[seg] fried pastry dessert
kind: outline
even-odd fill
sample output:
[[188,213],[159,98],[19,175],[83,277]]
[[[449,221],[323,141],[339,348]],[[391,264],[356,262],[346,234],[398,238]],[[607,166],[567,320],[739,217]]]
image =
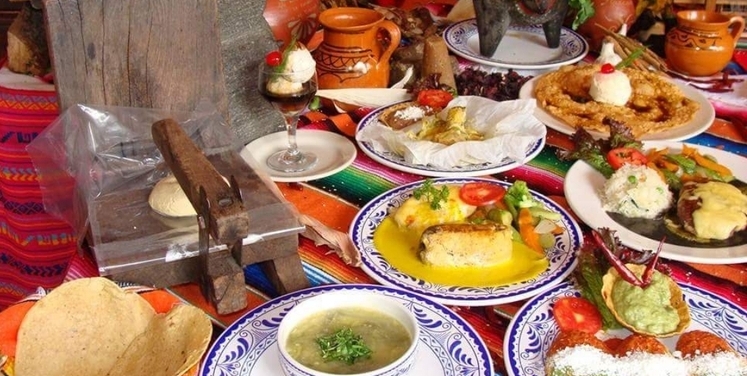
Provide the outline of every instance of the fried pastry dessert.
[[679,338],[676,344],[676,351],[679,351],[683,357],[692,357],[700,355],[713,354],[724,352],[735,353],[735,351],[728,343],[725,339],[712,333],[700,330],[694,330],[683,333]]
[[632,88],[632,95],[623,107],[594,101],[589,93],[593,75],[601,69],[599,63],[580,66],[565,66],[556,71],[546,74],[539,78],[534,92],[538,106],[576,129],[584,129],[609,134],[609,127],[602,121],[607,117],[628,125],[636,138],[646,135],[669,130],[683,125],[692,119],[700,107],[699,103],[686,97],[678,87],[663,77],[654,73],[626,68],[620,70],[629,77]]

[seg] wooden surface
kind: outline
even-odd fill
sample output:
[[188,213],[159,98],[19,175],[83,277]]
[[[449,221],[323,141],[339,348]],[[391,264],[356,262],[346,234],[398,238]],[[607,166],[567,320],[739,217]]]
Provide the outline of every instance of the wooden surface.
[[[152,131],[153,139],[161,152],[164,160],[198,213],[209,221],[210,233],[218,244],[232,245],[250,234],[249,217],[246,208],[234,189],[223,181],[221,174],[215,169],[200,149],[190,138],[178,122],[172,119],[163,119],[153,124]],[[207,200],[207,205],[203,205],[203,200]],[[204,192],[205,197],[200,193]]]
[[43,0],[61,111],[77,103],[185,110],[192,110],[201,99],[209,99],[227,118],[228,105],[220,51],[221,45],[217,21],[218,17],[216,0],[124,0],[103,2],[99,0]]

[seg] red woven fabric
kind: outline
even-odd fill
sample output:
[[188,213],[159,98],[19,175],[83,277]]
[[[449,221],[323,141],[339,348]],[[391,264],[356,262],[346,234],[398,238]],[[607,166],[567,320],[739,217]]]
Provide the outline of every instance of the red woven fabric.
[[58,109],[55,92],[18,90],[0,86],[0,310],[32,292],[38,287],[53,287],[62,283],[76,248],[76,240],[71,229],[67,224],[48,214],[44,210],[35,169],[25,149],[27,145],[57,117]]

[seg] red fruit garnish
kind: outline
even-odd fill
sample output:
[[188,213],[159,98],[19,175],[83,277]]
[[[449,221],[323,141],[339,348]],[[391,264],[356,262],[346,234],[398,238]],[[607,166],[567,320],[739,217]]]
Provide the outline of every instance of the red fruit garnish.
[[276,50],[268,53],[265,58],[267,65],[272,66],[279,66],[282,60],[282,54],[281,52]]
[[608,73],[612,73],[615,71],[615,67],[611,64],[609,63],[605,63],[607,64],[603,64],[600,71],[603,73],[607,74]]

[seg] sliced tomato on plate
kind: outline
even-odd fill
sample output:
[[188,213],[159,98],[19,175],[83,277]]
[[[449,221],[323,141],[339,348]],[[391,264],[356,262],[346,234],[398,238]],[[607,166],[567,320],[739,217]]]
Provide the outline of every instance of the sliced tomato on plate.
[[460,189],[459,193],[461,200],[470,205],[477,206],[481,206],[493,204],[503,199],[506,193],[506,189],[498,184],[492,184],[488,182],[471,182],[463,185]]
[[438,89],[427,89],[419,92],[416,100],[418,104],[429,107],[439,109],[446,107],[450,101],[454,98],[452,94],[444,90]]
[[613,169],[616,170],[626,164],[637,165],[644,165],[648,162],[646,156],[638,149],[627,147],[621,147],[609,151],[607,155],[607,160]]
[[602,329],[602,318],[596,306],[585,298],[579,297],[563,297],[556,301],[552,311],[556,322],[561,330],[578,330],[593,334]]

